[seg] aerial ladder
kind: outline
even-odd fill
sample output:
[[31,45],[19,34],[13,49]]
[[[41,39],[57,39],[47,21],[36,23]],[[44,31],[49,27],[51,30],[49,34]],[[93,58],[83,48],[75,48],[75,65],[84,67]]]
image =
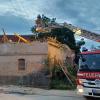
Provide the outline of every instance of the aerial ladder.
[[92,40],[98,42],[100,42],[100,35],[86,30],[76,27],[70,24],[64,23],[63,25],[68,28],[74,32],[75,32],[75,36],[76,35]]
[[[36,23],[36,30],[37,32],[43,32],[43,33],[50,32],[52,29],[55,29],[55,28],[62,28],[62,27],[65,27],[71,30],[75,33],[75,35],[77,35],[94,41],[93,41],[100,42],[100,35],[83,29],[79,28],[67,23],[55,23],[55,24],[50,24],[50,23],[48,23],[48,26],[45,27],[44,23],[42,21],[40,21],[41,23],[39,23],[39,21],[38,21],[38,23]],[[37,19],[36,22],[37,22],[37,20],[40,20],[40,19]],[[41,19],[42,20],[42,19]]]

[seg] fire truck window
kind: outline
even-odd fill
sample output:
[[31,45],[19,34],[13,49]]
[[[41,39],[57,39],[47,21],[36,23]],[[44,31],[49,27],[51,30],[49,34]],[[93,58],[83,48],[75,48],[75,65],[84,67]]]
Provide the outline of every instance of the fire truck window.
[[[82,55],[84,56],[80,59],[79,63],[80,69],[81,69],[84,70],[82,69],[91,70],[100,70],[100,66],[99,68],[100,64],[100,54],[89,54],[87,55]],[[85,61],[82,59],[85,58]]]

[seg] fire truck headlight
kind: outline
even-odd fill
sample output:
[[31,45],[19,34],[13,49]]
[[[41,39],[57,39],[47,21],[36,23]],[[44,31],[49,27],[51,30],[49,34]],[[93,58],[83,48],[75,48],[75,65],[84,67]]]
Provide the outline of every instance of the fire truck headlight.
[[83,88],[79,88],[78,91],[79,93],[83,93],[83,91],[84,93]]
[[79,85],[77,87],[77,93],[82,94],[84,91],[83,86]]

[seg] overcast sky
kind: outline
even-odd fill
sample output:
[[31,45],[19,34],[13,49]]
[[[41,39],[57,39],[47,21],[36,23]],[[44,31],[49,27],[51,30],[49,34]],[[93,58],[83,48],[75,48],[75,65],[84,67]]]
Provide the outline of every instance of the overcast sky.
[[[79,27],[92,31],[97,32],[99,35],[100,31],[100,0],[0,0],[0,34],[2,34],[2,33],[1,29],[4,28],[7,33],[8,34],[12,34],[15,32],[19,33],[20,34],[32,34],[30,30],[30,29],[34,24],[34,20],[35,20],[37,15],[39,14],[43,14],[47,16],[53,18],[51,17],[56,17],[58,22],[67,22]],[[99,45],[99,44],[92,41],[86,40],[86,46],[89,47],[91,43],[95,45]],[[78,36],[77,39],[80,39]]]
[[[18,32],[21,34],[30,34],[30,28],[33,24],[35,19],[38,14],[43,14],[49,17],[56,17],[58,22],[67,22],[73,24],[73,25],[81,27],[89,30],[94,31],[98,33],[100,33],[100,0],[0,0],[0,29],[3,28],[5,29],[7,33],[11,34],[14,32]],[[1,31],[0,34],[2,34]]]

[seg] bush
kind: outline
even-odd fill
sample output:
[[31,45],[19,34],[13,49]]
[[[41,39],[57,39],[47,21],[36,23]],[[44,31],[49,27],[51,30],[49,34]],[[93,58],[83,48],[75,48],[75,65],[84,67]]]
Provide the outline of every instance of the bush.
[[56,89],[75,89],[76,87],[76,70],[74,70],[72,66],[68,65],[66,66],[69,73],[68,72],[69,75],[67,76],[71,76],[68,78],[70,78],[73,84],[73,86],[71,85],[69,81],[60,67],[61,66],[55,66],[52,71],[53,75],[51,81],[51,88]]

